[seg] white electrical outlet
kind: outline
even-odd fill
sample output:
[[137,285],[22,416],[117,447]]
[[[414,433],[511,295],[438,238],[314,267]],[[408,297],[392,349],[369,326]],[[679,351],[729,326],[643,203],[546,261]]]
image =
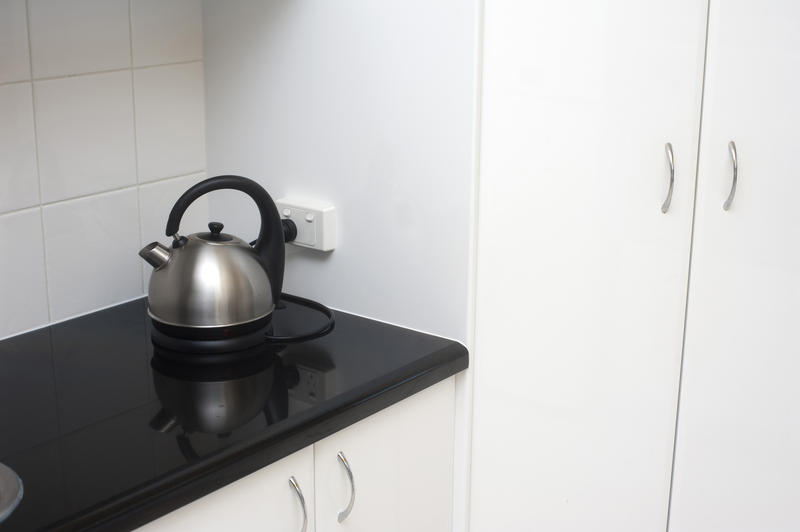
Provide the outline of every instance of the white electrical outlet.
[[311,199],[287,197],[275,202],[282,219],[288,219],[293,221],[297,228],[297,236],[291,244],[302,247],[325,251],[332,251],[336,245],[336,235],[337,231],[335,207],[327,203]]

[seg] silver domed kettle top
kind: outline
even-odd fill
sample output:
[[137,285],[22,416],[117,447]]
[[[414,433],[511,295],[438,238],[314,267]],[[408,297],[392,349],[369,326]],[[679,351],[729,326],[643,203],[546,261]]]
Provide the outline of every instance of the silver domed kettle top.
[[[171,328],[186,329],[226,329],[225,335],[237,334],[230,329],[267,322],[280,298],[284,272],[284,231],[279,213],[270,195],[257,182],[241,176],[225,175],[206,179],[187,190],[176,202],[169,215],[165,234],[173,238],[172,248],[168,248],[157,242],[149,243],[138,254],[154,267],[149,286],[148,311],[154,321]],[[216,222],[209,223],[209,231],[183,236],[178,234],[181,219],[187,208],[196,200],[207,193],[222,189],[238,190],[250,196],[255,202],[260,214],[260,227],[258,237],[252,246],[240,238],[222,232],[223,224]]]

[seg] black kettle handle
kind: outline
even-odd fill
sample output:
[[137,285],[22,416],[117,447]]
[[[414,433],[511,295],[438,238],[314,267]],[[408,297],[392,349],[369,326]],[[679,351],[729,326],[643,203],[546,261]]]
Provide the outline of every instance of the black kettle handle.
[[258,237],[254,244],[254,250],[259,256],[268,274],[272,289],[273,302],[277,305],[281,294],[285,260],[284,235],[280,216],[273,200],[264,188],[255,181],[245,177],[230,175],[224,175],[209,178],[191,187],[178,198],[169,215],[166,227],[166,236],[172,236],[177,234],[182,217],[188,207],[197,199],[205,194],[216,190],[227,189],[237,190],[243,192],[252,198],[258,207],[261,222]]

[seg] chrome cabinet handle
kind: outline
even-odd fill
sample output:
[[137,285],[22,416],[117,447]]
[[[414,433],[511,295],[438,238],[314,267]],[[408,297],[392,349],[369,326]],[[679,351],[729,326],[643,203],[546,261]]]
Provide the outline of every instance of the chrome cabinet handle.
[[671,143],[665,143],[665,150],[670,169],[670,177],[668,193],[666,198],[662,205],[661,209],[662,213],[667,213],[671,204],[671,200],[673,194],[675,171],[673,149]]
[[339,511],[337,518],[338,522],[341,523],[349,516],[353,508],[355,499],[355,489],[352,471],[348,461],[342,451],[339,451],[337,455],[338,459],[344,467],[350,482],[351,493],[349,502],[345,509]]
[[303,521],[302,523],[301,532],[306,532],[308,521],[307,511],[306,507],[306,503],[302,492],[294,476],[291,476],[288,480],[290,484],[295,491],[299,499],[301,505],[303,516]]
[[733,168],[732,185],[728,196],[723,205],[723,209],[726,211],[730,209],[736,190],[738,178],[738,158],[736,146],[734,141],[730,141],[728,146],[732,162]]

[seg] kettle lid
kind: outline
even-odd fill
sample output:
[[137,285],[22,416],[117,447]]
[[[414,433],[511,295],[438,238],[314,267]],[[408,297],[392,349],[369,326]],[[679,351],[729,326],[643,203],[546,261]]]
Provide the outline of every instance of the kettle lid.
[[230,234],[222,233],[224,226],[221,222],[211,222],[208,224],[209,232],[202,232],[195,235],[198,238],[205,241],[214,242],[227,242],[231,241],[235,238]]

